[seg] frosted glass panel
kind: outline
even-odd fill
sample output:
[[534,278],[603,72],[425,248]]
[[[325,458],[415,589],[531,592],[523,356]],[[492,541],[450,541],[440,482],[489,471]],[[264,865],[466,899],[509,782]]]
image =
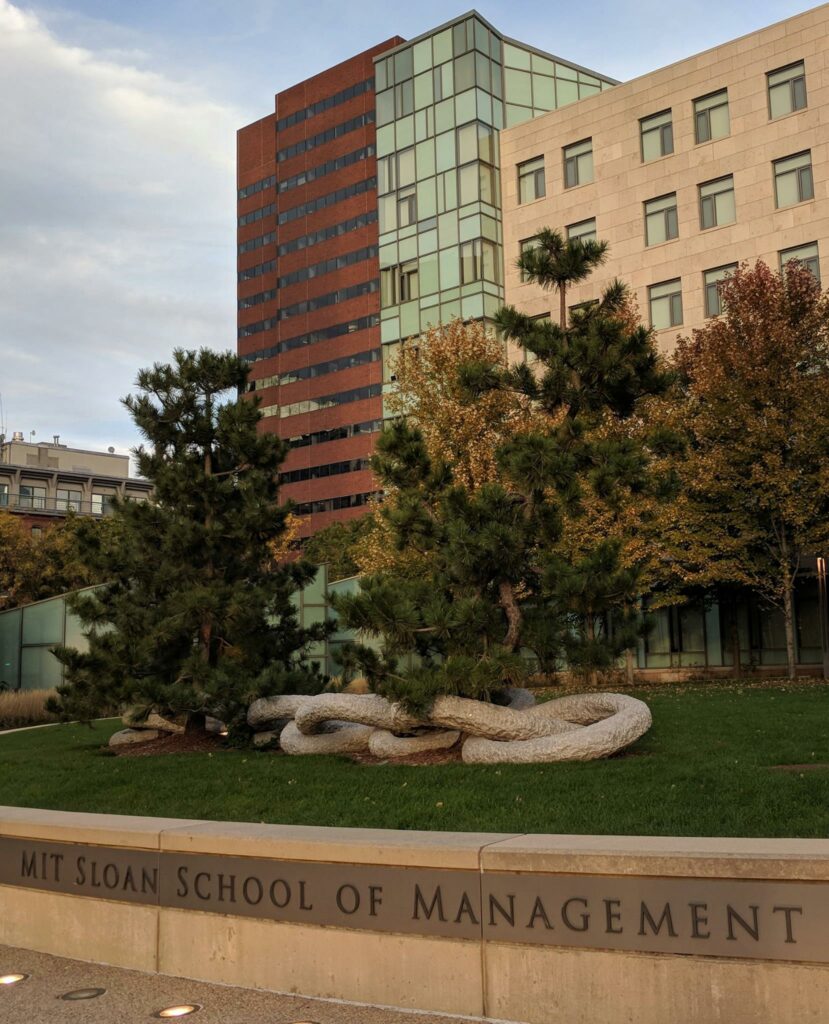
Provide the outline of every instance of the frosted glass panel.
[[55,599],[26,607],[23,611],[23,644],[36,644],[63,643],[63,629],[64,603],[62,599]]
[[53,689],[62,683],[61,665],[57,660],[49,647],[32,647],[22,649],[21,666],[21,688],[25,690],[42,689]]

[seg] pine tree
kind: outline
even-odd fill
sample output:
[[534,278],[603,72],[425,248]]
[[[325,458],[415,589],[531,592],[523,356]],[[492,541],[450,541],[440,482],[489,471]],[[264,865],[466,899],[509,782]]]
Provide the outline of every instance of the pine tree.
[[90,527],[80,535],[85,557],[108,582],[98,590],[78,595],[72,603],[90,639],[87,653],[65,648],[55,652],[67,667],[67,685],[60,689],[57,707],[62,715],[87,719],[107,708],[125,705],[185,718],[189,728],[199,728],[208,714],[231,724],[242,722],[247,705],[256,697],[286,692],[317,692],[325,680],[310,669],[303,655],[309,642],[326,636],[329,626],[300,629],[291,596],[314,578],[316,569],[303,562],[275,565],[269,554],[284,534],[291,507],[279,503],[277,478],[286,447],[276,436],[257,433],[258,404],[241,397],[247,378],[247,366],[234,355],[177,350],[172,365],[157,364],[137,375],[138,393],[123,400],[145,441],[134,453],[139,472],[155,486],[152,502],[116,502],[111,513],[119,526],[113,543]]
[[[564,559],[560,547],[564,523],[578,518],[591,497],[612,506],[628,496],[657,490],[649,472],[651,449],[665,439],[642,437],[641,432],[607,429],[633,419],[643,399],[663,391],[669,381],[659,362],[650,330],[630,324],[623,286],[614,283],[596,307],[575,316],[568,327],[533,319],[507,307],[498,313],[498,327],[536,359],[535,370],[524,364],[507,369],[500,361],[477,360],[460,369],[459,379],[471,404],[496,391],[517,396],[545,415],[501,444],[497,454],[498,478],[473,490],[454,480],[451,461],[431,458],[419,428],[398,420],[380,436],[374,463],[375,473],[395,497],[380,508],[395,546],[426,553],[424,577],[408,580],[384,572],[363,578],[361,593],[339,599],[335,605],[346,625],[380,641],[380,650],[358,646],[345,653],[350,664],[359,665],[375,689],[420,709],[441,692],[491,699],[528,671],[521,649],[531,648],[540,663],[548,667],[568,657],[578,669],[608,667],[632,642],[638,628],[633,610],[638,591],[638,571],[622,562],[618,541],[597,536],[575,559]],[[413,667],[403,660],[412,653],[418,657]]]
[[516,263],[525,281],[538,284],[546,290],[552,288],[558,291],[560,300],[559,327],[566,329],[567,319],[566,294],[569,287],[587,279],[595,268],[606,261],[608,242],[594,240],[566,239],[559,231],[543,228],[534,239],[535,244],[523,250]]

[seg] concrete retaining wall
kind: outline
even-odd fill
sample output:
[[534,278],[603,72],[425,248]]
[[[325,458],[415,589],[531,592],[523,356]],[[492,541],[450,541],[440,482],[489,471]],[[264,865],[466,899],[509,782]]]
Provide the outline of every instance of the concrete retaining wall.
[[0,807],[0,943],[146,971],[314,996],[539,1024],[661,1024],[675,1019],[702,1024],[799,1023],[825,1021],[829,994],[829,841],[540,836],[308,828],[80,814]]

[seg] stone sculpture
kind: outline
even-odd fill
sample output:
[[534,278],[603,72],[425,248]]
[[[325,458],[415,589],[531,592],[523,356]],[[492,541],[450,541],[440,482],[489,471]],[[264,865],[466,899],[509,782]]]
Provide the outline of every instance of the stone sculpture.
[[606,757],[632,744],[648,730],[653,720],[647,704],[633,697],[616,693],[593,693],[567,696],[539,704],[527,689],[510,688],[505,706],[452,696],[437,697],[428,714],[421,718],[376,694],[326,693],[314,696],[285,696],[259,699],[249,707],[248,723],[258,735],[268,733],[268,742],[291,754],[334,753],[369,753],[382,758],[395,759],[426,751],[447,750],[459,742],[464,763],[530,763],[596,759]]

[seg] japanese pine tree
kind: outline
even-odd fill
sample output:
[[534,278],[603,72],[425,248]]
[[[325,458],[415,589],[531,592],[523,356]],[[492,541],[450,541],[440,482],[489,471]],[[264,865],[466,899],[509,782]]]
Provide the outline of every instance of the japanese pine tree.
[[104,536],[90,527],[80,533],[84,557],[108,583],[74,598],[73,610],[80,616],[89,639],[88,652],[65,648],[56,652],[66,667],[67,684],[59,689],[57,708],[63,715],[88,719],[106,708],[127,705],[185,719],[190,728],[199,728],[208,714],[231,724],[242,721],[248,704],[257,697],[287,692],[317,692],[325,681],[309,667],[305,654],[309,642],[325,635],[328,627],[300,628],[291,597],[313,578],[316,570],[305,563],[275,564],[272,555],[285,533],[291,509],[278,500],[278,470],[286,451],[283,441],[258,431],[258,403],[241,398],[247,378],[247,366],[233,354],[176,350],[172,363],[141,370],[137,380],[138,394],[123,400],[145,442],[134,452],[139,472],[155,486],[152,502],[115,502],[112,513],[120,529]]
[[[417,424],[400,419],[380,436],[374,470],[392,497],[380,509],[395,548],[423,553],[423,574],[412,580],[383,571],[364,578],[360,593],[337,601],[337,609],[345,623],[380,642],[373,649],[361,645],[346,652],[348,667],[359,666],[377,691],[421,709],[440,693],[497,699],[507,684],[523,677],[528,667],[521,650],[529,647],[546,667],[565,659],[588,670],[610,664],[635,638],[636,568],[622,563],[619,541],[596,535],[573,560],[565,558],[561,545],[565,522],[579,518],[591,497],[612,505],[655,489],[648,471],[652,445],[660,441],[623,426],[634,420],[641,401],[667,387],[650,332],[626,317],[624,288],[614,284],[595,308],[575,316],[568,327],[532,319],[509,307],[498,314],[498,327],[536,361],[532,371],[526,363],[507,369],[502,359],[471,359],[457,374],[471,408],[497,393],[534,412],[525,429],[499,440],[496,477],[475,488],[462,485],[454,471],[451,450],[436,458]],[[604,628],[612,616],[613,631]]]

